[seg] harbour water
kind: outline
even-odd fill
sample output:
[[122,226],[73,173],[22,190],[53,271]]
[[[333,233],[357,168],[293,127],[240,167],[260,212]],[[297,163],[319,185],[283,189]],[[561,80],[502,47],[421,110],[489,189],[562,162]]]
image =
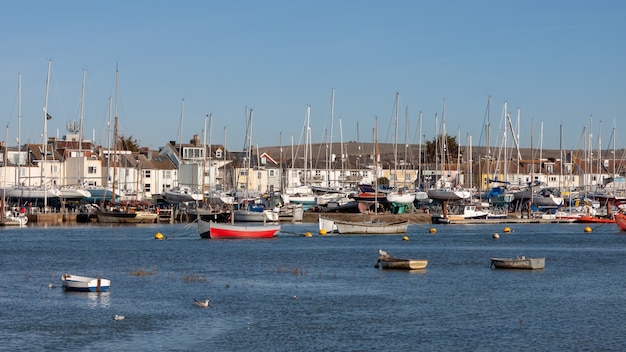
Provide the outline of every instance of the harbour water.
[[[592,233],[584,232],[585,224],[537,224],[511,225],[512,233],[503,233],[503,225],[410,225],[406,242],[401,235],[369,236],[318,236],[315,224],[285,225],[279,237],[268,240],[200,240],[195,228],[182,224],[166,225],[156,224],[132,226],[90,226],[6,228],[0,230],[0,350],[160,351],[574,351],[620,351],[626,349],[626,317],[624,313],[626,253],[626,233],[620,233],[614,224],[595,226]],[[69,293],[61,288],[60,276],[64,273],[110,278],[111,290],[105,293]],[[380,248],[397,257],[427,258],[430,262],[426,270],[411,272],[374,269]],[[521,256],[546,258],[545,270],[532,271],[491,269],[489,257]],[[194,299],[211,299],[209,308],[196,307]],[[153,238],[158,231],[168,237],[161,242]],[[114,315],[125,315],[125,320],[114,320]],[[437,229],[436,235],[428,233],[431,226]],[[501,239],[492,239],[497,231]],[[300,236],[311,231],[312,237]]]

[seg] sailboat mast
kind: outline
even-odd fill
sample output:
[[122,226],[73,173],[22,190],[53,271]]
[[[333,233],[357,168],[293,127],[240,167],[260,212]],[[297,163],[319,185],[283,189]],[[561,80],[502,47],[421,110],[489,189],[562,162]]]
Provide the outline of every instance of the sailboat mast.
[[397,173],[398,155],[397,151],[398,131],[398,124],[399,94],[400,93],[396,92],[395,107],[395,125],[394,140],[393,144],[394,150],[394,164],[393,187],[397,189]]
[[308,161],[309,148],[310,122],[310,105],[307,105],[306,119],[305,134],[306,134],[305,139],[305,144],[304,165],[304,185],[306,186],[308,183],[307,175]]
[[[207,120],[209,115],[205,115],[203,133],[203,146],[202,173],[201,186],[201,190],[203,198],[203,202],[204,200],[205,190],[205,186],[206,164],[206,150],[207,128]],[[209,149],[210,151],[210,146]]]
[[375,213],[377,216],[378,202],[378,163],[379,159],[378,154],[379,153],[378,146],[378,119],[379,118],[375,117],[375,130],[374,134],[375,144],[375,176],[374,174],[375,180],[375,193],[374,191],[375,199]]
[[79,157],[82,157],[82,141],[83,127],[84,109],[85,95],[86,77],[86,73],[87,73],[86,69],[83,69],[83,75],[81,91],[80,115],[79,128],[79,139],[78,137],[79,144],[78,148],[79,152]]
[[405,150],[404,154],[403,173],[403,187],[406,187],[406,180],[408,157],[408,148],[409,146],[408,141],[409,119],[408,106],[406,107],[405,122],[404,148]]
[[421,190],[422,188],[422,181],[423,181],[421,169],[422,165],[422,146],[423,142],[422,135],[422,117],[423,119],[422,111],[420,111],[419,114],[419,136],[418,157],[418,174],[419,186]]
[[344,155],[345,155],[344,150],[343,138],[342,121],[341,117],[339,118],[340,136],[341,157],[342,178],[341,181],[341,188],[343,189],[345,186],[345,181],[346,177],[345,174]]
[[117,134],[118,130],[118,88],[119,70],[116,64],[115,87],[114,114],[113,144],[113,167],[112,190],[112,203],[117,203],[116,195],[117,161],[117,144],[118,138]]
[[44,188],[44,212],[47,212],[47,193],[45,175],[45,161],[47,157],[47,150],[46,146],[47,132],[48,108],[49,82],[50,78],[51,60],[48,60],[48,67],[46,81],[45,99],[43,119],[44,123],[43,133],[42,138],[42,150],[41,175],[41,182]]
[[18,151],[18,159],[17,161],[18,171],[16,174],[16,185],[20,183],[21,167],[21,143],[20,139],[21,135],[21,87],[22,77],[21,73],[18,73],[18,106],[17,110],[18,124],[18,135],[17,139]]
[[329,187],[331,186],[330,181],[330,173],[333,160],[333,136],[334,114],[334,97],[335,91],[333,87],[331,94],[331,120],[330,125],[329,146],[329,153],[327,165],[327,186]]

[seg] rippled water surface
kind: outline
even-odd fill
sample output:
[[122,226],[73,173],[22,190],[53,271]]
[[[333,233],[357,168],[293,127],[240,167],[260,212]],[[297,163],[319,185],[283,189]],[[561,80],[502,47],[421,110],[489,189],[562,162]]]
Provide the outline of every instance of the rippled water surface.
[[[279,237],[268,240],[200,240],[194,227],[180,225],[36,227],[0,229],[0,350],[63,350],[296,351],[439,351],[462,350],[498,351],[509,350],[624,350],[626,346],[626,319],[624,312],[626,269],[626,233],[620,233],[614,224],[596,226],[592,233],[584,233],[582,224],[540,224],[512,225],[510,234],[503,233],[504,225],[437,225],[434,236],[427,231],[432,225],[410,225],[407,242],[399,235],[369,236],[317,236],[316,224],[284,225]],[[62,273],[106,277],[112,282],[110,291],[102,294],[63,292],[59,281]],[[380,248],[397,257],[425,258],[431,260],[427,269],[418,272],[386,271],[373,268]],[[518,255],[546,257],[546,269],[537,271],[491,270],[489,257]],[[211,299],[210,308],[195,307],[193,299]],[[158,231],[169,237],[163,241],[153,240]],[[125,320],[114,320],[115,315],[125,315]],[[313,233],[312,237],[299,236],[307,231]],[[499,241],[492,238],[494,232],[500,233]]]

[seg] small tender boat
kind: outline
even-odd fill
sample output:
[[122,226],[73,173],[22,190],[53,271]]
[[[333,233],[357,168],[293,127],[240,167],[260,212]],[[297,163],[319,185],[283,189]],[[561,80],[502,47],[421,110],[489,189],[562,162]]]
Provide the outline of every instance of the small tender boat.
[[424,259],[407,259],[397,258],[391,257],[388,253],[383,250],[379,250],[379,255],[377,263],[375,267],[377,268],[380,267],[383,269],[408,270],[414,270],[425,269],[428,264],[428,260]]
[[524,255],[519,257],[511,258],[491,258],[491,265],[493,268],[516,269],[544,269],[545,265],[545,258],[526,258]]
[[323,231],[328,234],[337,232],[337,227],[335,224],[334,220],[327,218],[326,218],[319,216],[318,218],[318,222],[320,234]]
[[75,275],[68,274],[64,274],[61,276],[63,288],[69,291],[94,292],[104,292],[108,290],[110,286],[110,280],[101,278],[94,278]]
[[197,218],[199,235],[203,238],[220,239],[232,239],[255,238],[272,238],[276,236],[280,230],[281,226],[279,225],[269,225],[265,226],[261,225],[252,226],[210,222]]
[[383,221],[372,221],[350,222],[334,220],[338,234],[391,234],[406,233],[410,221],[387,222]]
[[615,214],[615,221],[618,227],[621,231],[626,231],[626,214],[618,213],[619,214]]

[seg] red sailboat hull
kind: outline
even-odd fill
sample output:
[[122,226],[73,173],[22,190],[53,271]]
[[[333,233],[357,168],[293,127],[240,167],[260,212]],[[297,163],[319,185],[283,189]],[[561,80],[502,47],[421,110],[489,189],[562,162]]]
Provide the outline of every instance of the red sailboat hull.
[[615,221],[618,227],[621,231],[626,231],[626,214],[621,214],[615,214]]
[[280,230],[280,225],[254,226],[229,224],[225,223],[220,223],[208,222],[198,218],[198,228],[200,236],[204,238],[219,239],[237,239],[260,238],[272,238],[276,236]]

